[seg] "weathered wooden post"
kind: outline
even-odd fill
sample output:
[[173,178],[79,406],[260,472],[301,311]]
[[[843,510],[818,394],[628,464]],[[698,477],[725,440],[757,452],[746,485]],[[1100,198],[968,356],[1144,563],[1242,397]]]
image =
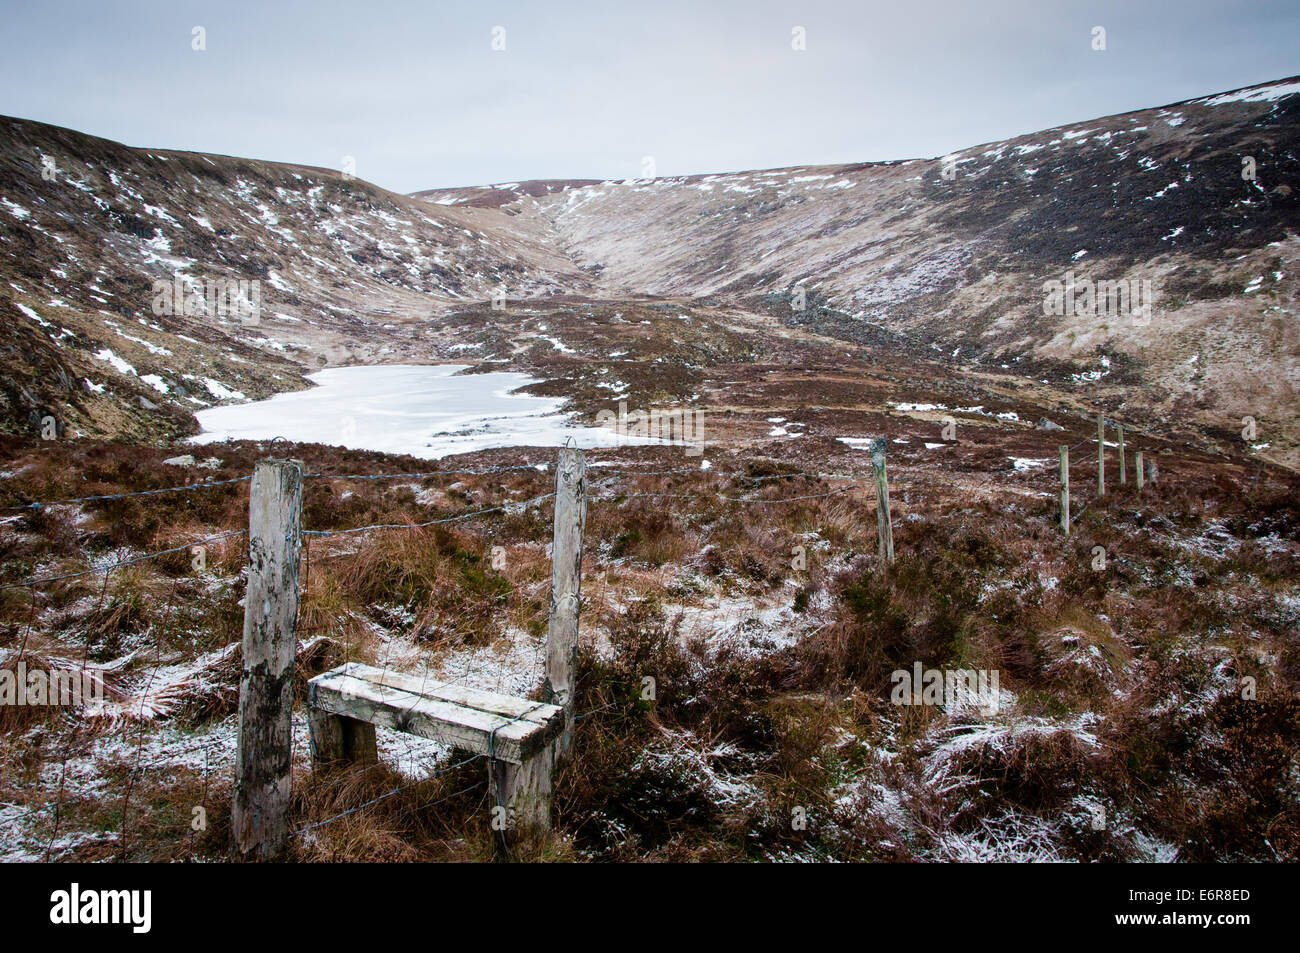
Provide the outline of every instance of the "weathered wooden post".
[[894,550],[889,502],[886,465],[886,441],[883,436],[872,440],[869,444],[877,494],[877,512],[879,547],[879,553],[883,565],[888,566],[894,562]]
[[1069,446],[1061,445],[1059,449],[1060,491],[1060,524],[1062,532],[1068,536],[1070,521],[1069,454]]
[[292,683],[298,602],[298,572],[301,543],[302,470],[295,462],[267,459],[258,462],[251,482],[249,510],[249,567],[246,594],[238,718],[238,743],[231,825],[233,845],[240,854],[266,860],[282,856],[287,844],[290,788]]
[[1119,481],[1121,485],[1125,485],[1127,481],[1126,476],[1126,458],[1125,449],[1124,428],[1122,424],[1117,424],[1118,440],[1119,468]]
[[1098,414],[1098,442],[1099,446],[1098,455],[1098,496],[1101,497],[1105,495],[1105,483],[1104,466],[1105,456],[1104,415]]
[[1137,490],[1141,492],[1144,486],[1144,456],[1142,451],[1137,451],[1135,455],[1135,464],[1136,486]]
[[1147,464],[1147,476],[1148,480],[1152,485],[1156,485],[1158,480],[1158,468],[1156,460],[1150,460]]
[[585,459],[580,449],[565,447],[559,453],[556,472],[552,558],[552,587],[546,649],[546,674],[543,690],[543,701],[560,706],[565,710],[565,729],[555,745],[556,758],[565,758],[571,749],[578,642],[582,538],[585,524],[586,504]]
[[488,761],[489,784],[493,816],[491,825],[498,835],[494,839],[494,853],[498,859],[508,859],[513,848],[530,839],[545,835],[551,826],[550,805],[552,790],[552,774],[556,751],[554,744],[548,746],[521,764],[492,759]]
[[316,685],[308,683],[308,715],[309,737],[313,761],[316,766],[339,762],[368,764],[378,762],[377,732],[374,724],[356,719],[337,715],[321,709],[316,703]]

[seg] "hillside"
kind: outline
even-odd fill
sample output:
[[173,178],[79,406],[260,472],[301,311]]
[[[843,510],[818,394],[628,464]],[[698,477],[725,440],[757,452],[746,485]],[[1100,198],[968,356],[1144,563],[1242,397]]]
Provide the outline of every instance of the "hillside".
[[[975,376],[1005,372],[1174,439],[1241,450],[1242,417],[1258,422],[1250,453],[1293,467],[1300,461],[1300,339],[1295,331],[1299,82],[1292,80],[1086,122],[930,159],[614,182],[551,180],[397,195],[332,170],[125,146],[29,121],[0,122],[0,309],[16,330],[5,342],[0,427],[28,433],[49,408],[76,433],[145,437],[192,432],[195,408],[305,386],[301,375],[324,365],[464,358],[463,320],[443,321],[448,314],[482,315],[494,290],[547,308],[571,298],[613,302],[647,296],[771,317],[819,335],[910,352]],[[260,281],[262,320],[255,328],[224,315],[154,315],[152,283],[179,275],[187,288],[224,278]],[[1153,313],[1044,314],[1044,287],[1073,273],[1078,280],[1147,282],[1156,296]],[[502,335],[489,357],[536,372],[531,333],[517,312],[489,316]],[[1253,159],[1255,179],[1243,179],[1244,158]],[[791,308],[800,288],[807,307]]]
[[[439,208],[327,170],[208,155],[139,149],[33,122],[4,118],[0,123],[0,311],[11,328],[0,354],[6,373],[0,385],[0,420],[10,432],[32,432],[34,417],[51,408],[72,433],[145,437],[193,432],[192,411],[222,400],[262,397],[303,386],[302,372],[340,363],[439,359],[438,349],[422,339],[422,322],[455,301],[484,299],[503,281],[518,294],[549,294],[586,285],[582,276],[568,261],[529,238],[526,231],[486,226],[459,209]],[[259,281],[261,314],[255,326],[235,314],[155,314],[153,282],[160,280],[194,290],[219,279]]]
[[[1293,78],[1245,90],[1069,125],[932,159],[597,183],[531,197],[527,184],[503,188],[496,202],[457,190],[419,194],[433,201],[485,205],[548,222],[564,252],[591,275],[606,298],[638,293],[719,300],[783,315],[788,322],[845,339],[910,341],[959,366],[1012,370],[1063,388],[1126,419],[1180,438],[1240,443],[1241,417],[1257,419],[1261,456],[1295,466],[1300,458],[1300,336],[1296,325],[1300,205],[1300,82]],[[1123,314],[1044,315],[1044,284],[1073,271],[1079,279],[1151,281],[1158,295],[1149,321]],[[808,311],[790,313],[791,293],[806,288]],[[1242,178],[1245,157],[1253,158],[1255,179]]]

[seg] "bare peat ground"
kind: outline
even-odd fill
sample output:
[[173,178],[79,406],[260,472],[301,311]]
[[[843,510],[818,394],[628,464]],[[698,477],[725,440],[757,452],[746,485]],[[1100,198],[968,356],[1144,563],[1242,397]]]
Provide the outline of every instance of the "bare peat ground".
[[[1156,424],[1126,441],[1158,462],[1160,480],[1138,494],[1109,453],[1108,496],[1096,500],[1095,408],[1028,377],[942,366],[903,353],[817,337],[770,316],[696,302],[565,297],[446,314],[426,330],[482,369],[527,369],[591,423],[602,408],[701,407],[709,445],[701,459],[676,446],[590,451],[577,755],[557,780],[555,833],[534,855],[546,859],[1137,860],[1295,860],[1300,852],[1300,645],[1300,481],[1291,471],[1193,448]],[[246,541],[237,537],[210,546],[201,571],[186,551],[56,583],[0,589],[2,664],[95,670],[108,686],[101,716],[44,708],[8,708],[1,738],[0,820],[7,859],[226,860]],[[436,527],[310,539],[304,559],[298,682],[348,658],[521,694],[538,689],[549,592],[550,505],[545,502]],[[381,731],[381,767],[314,775],[309,764],[300,689],[295,714],[294,858],[306,860],[467,860],[491,856],[485,769],[427,742]],[[550,464],[554,450],[514,447],[432,462],[299,444],[198,447],[194,467],[161,463],[188,446],[5,437],[0,444],[0,506],[237,478],[267,454],[302,459],[307,473],[372,474]],[[0,587],[91,569],[247,527],[247,482],[182,493],[2,512]],[[554,471],[538,469],[411,479],[306,481],[305,529],[423,522],[548,493]],[[998,670],[999,710],[891,704],[891,672],[921,667]],[[882,573],[864,437],[887,436],[897,563]],[[1067,538],[1056,529],[1058,445],[1072,445],[1075,525]],[[505,548],[505,567],[491,568],[491,547]],[[943,440],[943,416],[956,421],[955,440]]]

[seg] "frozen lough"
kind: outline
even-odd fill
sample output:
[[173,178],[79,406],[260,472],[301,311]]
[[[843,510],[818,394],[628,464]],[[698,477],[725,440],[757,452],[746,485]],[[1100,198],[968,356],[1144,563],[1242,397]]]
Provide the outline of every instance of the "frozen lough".
[[611,429],[572,426],[568,414],[559,412],[564,400],[511,393],[537,381],[525,374],[510,372],[457,375],[469,365],[378,365],[327,369],[308,376],[317,386],[307,390],[278,394],[266,400],[208,408],[195,414],[203,431],[190,440],[203,445],[228,440],[268,440],[278,436],[297,442],[309,442],[434,459],[448,455],[509,446],[562,446],[568,437],[581,449],[662,442],[658,440],[621,436]]

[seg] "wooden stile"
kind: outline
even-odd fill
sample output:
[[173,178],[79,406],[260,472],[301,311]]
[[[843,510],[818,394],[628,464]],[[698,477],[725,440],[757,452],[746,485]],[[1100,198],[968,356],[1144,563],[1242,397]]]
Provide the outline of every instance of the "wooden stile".
[[532,835],[549,829],[552,776],[556,763],[571,750],[579,623],[582,544],[586,512],[585,460],[580,450],[565,447],[557,459],[552,556],[552,591],[546,647],[546,670],[541,703],[444,683],[430,685],[408,676],[350,662],[309,682],[309,721],[314,759],[319,762],[374,760],[376,724],[435,739],[451,747],[487,757],[494,841],[499,854],[507,854],[524,834]]

